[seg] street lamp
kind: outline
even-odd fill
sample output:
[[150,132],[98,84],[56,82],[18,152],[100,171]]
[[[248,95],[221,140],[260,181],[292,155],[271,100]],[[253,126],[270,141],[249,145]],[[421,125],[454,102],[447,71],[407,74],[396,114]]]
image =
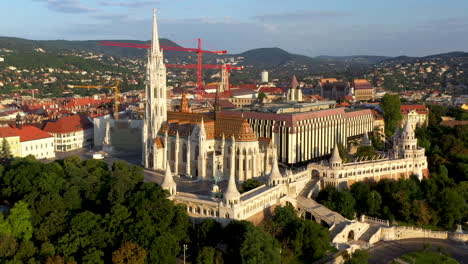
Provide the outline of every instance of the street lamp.
[[186,262],[186,253],[185,253],[188,248],[187,244],[183,244],[183,263],[185,264]]

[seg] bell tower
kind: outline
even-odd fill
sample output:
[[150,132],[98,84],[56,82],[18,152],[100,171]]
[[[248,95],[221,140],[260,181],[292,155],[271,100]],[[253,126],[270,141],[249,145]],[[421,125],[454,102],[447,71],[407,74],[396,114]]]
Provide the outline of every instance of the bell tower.
[[[160,49],[156,9],[153,9],[153,21],[152,46],[148,53],[146,80],[146,87],[145,89],[146,101],[143,134],[143,140],[142,161],[144,168],[156,168],[155,159],[157,155],[154,143],[161,125],[167,120],[166,97],[166,68],[164,63],[162,50]],[[166,165],[165,160],[162,164]]]

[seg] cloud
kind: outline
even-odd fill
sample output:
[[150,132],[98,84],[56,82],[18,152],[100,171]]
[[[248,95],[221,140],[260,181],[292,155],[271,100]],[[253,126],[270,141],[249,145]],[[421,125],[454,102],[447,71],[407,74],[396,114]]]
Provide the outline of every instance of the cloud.
[[154,5],[155,4],[157,4],[161,1],[157,0],[152,0],[154,1],[134,1],[126,2],[104,1],[100,1],[99,4],[104,6],[123,7],[132,8],[136,8]]
[[46,3],[48,9],[56,12],[63,13],[79,14],[86,13],[90,13],[96,11],[97,9],[86,6],[79,1],[81,0],[35,0]]
[[352,16],[352,14],[347,12],[327,11],[300,10],[302,11],[271,14],[258,15],[251,17],[252,19],[264,22],[293,22],[310,20],[327,19],[333,19],[347,17]]

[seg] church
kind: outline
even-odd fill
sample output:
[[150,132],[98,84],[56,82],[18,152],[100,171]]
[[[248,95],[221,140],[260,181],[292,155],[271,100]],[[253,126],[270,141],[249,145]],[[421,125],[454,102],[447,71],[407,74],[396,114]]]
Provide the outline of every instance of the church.
[[[264,171],[270,171],[272,162],[273,152],[277,150],[270,140],[266,138],[258,138],[255,134],[247,119],[240,117],[224,116],[218,109],[213,113],[190,113],[186,97],[182,98],[180,112],[167,111],[166,88],[166,69],[164,64],[163,55],[159,45],[156,15],[154,13],[152,44],[147,63],[147,83],[145,91],[147,100],[146,104],[143,134],[143,145],[142,162],[144,167],[156,170],[166,170],[167,165],[175,175],[182,175],[203,180],[226,180],[230,175],[234,175],[237,181],[244,181],[251,178],[263,176]],[[219,107],[219,100],[217,100],[217,107]]]

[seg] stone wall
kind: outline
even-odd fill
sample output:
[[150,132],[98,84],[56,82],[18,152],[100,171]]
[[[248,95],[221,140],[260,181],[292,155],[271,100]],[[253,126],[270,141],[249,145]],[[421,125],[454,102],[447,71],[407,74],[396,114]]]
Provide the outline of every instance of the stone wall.
[[468,233],[458,233],[454,232],[456,233],[450,233],[449,235],[449,239],[460,242],[467,242],[468,240]]
[[[332,243],[335,244],[341,244],[348,243],[349,240],[358,240],[365,231],[369,228],[369,224],[357,221],[353,221],[348,224],[339,232],[332,238]],[[352,237],[350,239],[350,233],[352,233]]]
[[448,239],[448,231],[434,231],[426,229],[412,227],[396,226],[391,227],[385,227],[381,228],[381,233],[380,240],[387,241],[415,238],[425,238],[444,239]]

